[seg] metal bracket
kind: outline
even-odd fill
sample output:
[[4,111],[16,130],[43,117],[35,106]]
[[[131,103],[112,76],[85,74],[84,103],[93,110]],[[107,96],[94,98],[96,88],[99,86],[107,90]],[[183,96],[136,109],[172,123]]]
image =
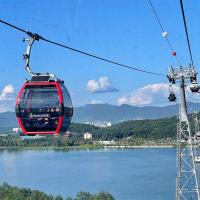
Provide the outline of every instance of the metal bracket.
[[23,55],[25,62],[25,68],[28,73],[32,76],[46,76],[55,77],[55,75],[54,74],[44,73],[35,73],[31,70],[30,65],[30,57],[32,46],[33,45],[35,41],[40,41],[38,40],[43,38],[40,35],[31,33],[32,32],[28,32],[28,35],[31,37],[28,39],[23,38],[23,40],[21,41],[26,42],[24,41],[29,41],[26,51],[27,52]]

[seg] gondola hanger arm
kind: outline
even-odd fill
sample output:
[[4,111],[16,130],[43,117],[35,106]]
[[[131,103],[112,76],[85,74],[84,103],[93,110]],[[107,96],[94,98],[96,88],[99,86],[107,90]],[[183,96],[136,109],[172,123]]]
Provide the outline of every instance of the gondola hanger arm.
[[33,45],[35,41],[40,41],[38,40],[43,38],[40,35],[31,33],[32,32],[27,32],[27,35],[31,36],[28,38],[30,39],[27,39],[23,38],[23,42],[28,41],[28,45],[26,51],[27,52],[23,55],[25,62],[25,68],[28,73],[32,76],[46,76],[55,77],[55,75],[54,74],[44,73],[34,73],[31,69],[30,64],[31,50]]

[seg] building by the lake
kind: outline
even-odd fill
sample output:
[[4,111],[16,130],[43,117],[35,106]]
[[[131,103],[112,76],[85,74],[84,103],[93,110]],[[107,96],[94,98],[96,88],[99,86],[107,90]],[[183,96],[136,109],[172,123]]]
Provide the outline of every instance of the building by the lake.
[[84,138],[85,140],[92,139],[92,134],[88,132],[87,132],[85,133],[84,134]]

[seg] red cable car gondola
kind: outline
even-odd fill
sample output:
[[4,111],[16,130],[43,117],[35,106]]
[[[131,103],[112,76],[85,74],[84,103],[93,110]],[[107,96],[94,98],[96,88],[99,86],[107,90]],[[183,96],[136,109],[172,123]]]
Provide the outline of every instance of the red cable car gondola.
[[55,134],[64,133],[68,128],[70,124],[72,117],[73,113],[73,109],[71,99],[69,93],[64,85],[64,81],[62,81],[57,78],[52,74],[46,73],[47,74],[33,73],[29,66],[29,62],[31,47],[35,40],[38,40],[34,34],[30,39],[30,40],[26,55],[24,56],[26,60],[26,70],[30,73],[32,77],[30,81],[26,81],[19,93],[17,97],[16,106],[16,114],[18,123],[24,134],[28,135],[45,134]]

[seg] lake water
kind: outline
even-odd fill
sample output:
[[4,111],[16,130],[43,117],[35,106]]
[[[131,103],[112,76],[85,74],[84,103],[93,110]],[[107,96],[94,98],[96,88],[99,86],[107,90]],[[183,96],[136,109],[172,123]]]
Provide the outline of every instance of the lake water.
[[175,199],[176,156],[176,149],[137,149],[115,150],[106,149],[102,150],[86,151],[65,151],[25,150],[21,151],[1,150],[0,153],[0,183],[6,182],[11,185],[36,189],[55,195],[60,194],[64,197],[70,196],[75,197],[76,193],[80,191],[87,191],[92,193],[96,193],[100,191],[106,191],[111,193],[118,200],[164,200]]

